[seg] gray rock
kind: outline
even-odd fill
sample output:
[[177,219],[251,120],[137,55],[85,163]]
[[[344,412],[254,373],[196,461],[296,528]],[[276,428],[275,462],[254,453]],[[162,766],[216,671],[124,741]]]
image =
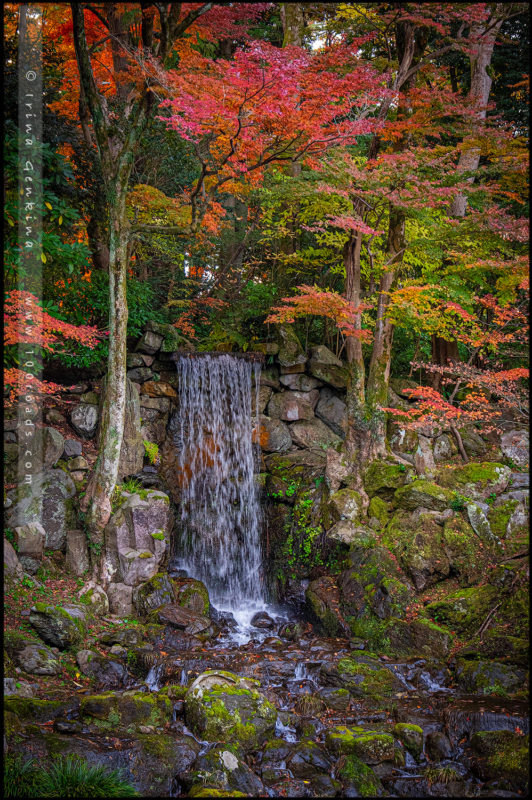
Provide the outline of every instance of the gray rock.
[[22,579],[23,569],[19,561],[15,550],[10,542],[4,538],[4,580],[13,579]]
[[319,418],[339,436],[344,439],[347,432],[347,407],[345,403],[331,391],[328,387],[323,387],[320,392],[320,397],[315,412],[317,417]]
[[111,518],[105,530],[104,539],[104,565],[105,585],[112,583],[124,583],[131,586],[136,586],[150,579],[156,574],[166,555],[169,543],[172,524],[168,496],[161,491],[149,490],[143,500],[137,495],[130,495],[119,509]]
[[31,575],[35,574],[41,565],[43,556],[44,544],[46,534],[43,527],[37,522],[33,522],[26,525],[15,528],[15,534],[18,550],[18,559],[24,571]]
[[91,439],[95,435],[98,423],[98,406],[91,404],[80,404],[73,408],[70,415],[71,424],[78,435],[86,439]]
[[285,387],[291,390],[305,392],[309,392],[323,385],[322,382],[315,378],[302,373],[293,373],[291,374],[285,374],[280,376],[280,383]]
[[139,391],[131,381],[126,380],[126,409],[123,434],[118,472],[120,478],[138,473],[142,468],[144,456],[144,448],[141,430],[141,419]]
[[61,433],[54,428],[48,427],[43,429],[43,465],[45,469],[54,466],[63,454],[65,441]]
[[140,367],[146,366],[150,366],[149,364],[145,364],[141,353],[128,353],[126,359],[126,365],[128,369],[134,369]]
[[182,776],[186,787],[192,792],[193,787],[208,787],[217,793],[221,791],[228,795],[233,791],[239,792],[249,797],[263,797],[269,795],[264,785],[247,764],[238,758],[222,744],[199,756],[190,772]]
[[311,348],[311,352],[308,371],[315,377],[336,388],[341,389],[347,386],[348,371],[340,361],[327,347],[321,346]]
[[436,462],[440,462],[448,460],[453,454],[453,447],[450,438],[446,434],[442,434],[435,439],[433,447],[433,455]]
[[290,426],[291,437],[295,443],[302,447],[312,449],[320,449],[324,450],[331,447],[335,447],[341,444],[342,439],[338,436],[326,425],[319,419],[315,419],[305,421],[297,422]]
[[151,397],[143,393],[140,397],[141,415],[144,417],[146,409],[151,409],[159,412],[163,414],[169,412],[171,401],[168,397]]
[[59,661],[49,648],[41,644],[31,644],[16,653],[15,659],[23,670],[29,674],[44,675],[53,675],[61,672],[62,667]]
[[[272,387],[260,385],[258,392],[258,398],[257,402],[258,408],[258,413],[262,415],[271,397],[272,393]],[[253,412],[255,412],[255,400],[254,396],[252,400],[253,404]]]
[[108,659],[96,652],[89,650],[80,650],[76,655],[76,660],[81,672],[95,679],[96,688],[103,687],[110,689],[121,687],[128,676],[127,668],[122,664],[114,660]]
[[510,477],[509,486],[511,490],[528,489],[529,487],[529,473],[512,472]]
[[268,405],[268,416],[272,418],[279,418],[285,421],[295,421],[303,419],[312,419],[314,416],[314,408],[318,400],[318,390],[313,390],[309,392],[288,391],[274,394]]
[[326,455],[326,469],[325,473],[326,481],[331,491],[333,492],[340,488],[341,484],[346,481],[351,474],[352,468],[346,455],[337,451],[332,449],[328,449]]
[[355,525],[351,520],[343,519],[333,525],[327,532],[327,538],[332,540],[341,542],[347,545],[351,545],[367,541],[371,531],[364,527]]
[[20,682],[13,678],[8,678],[4,677],[4,696],[16,695],[22,697],[33,697],[33,690],[30,684]]
[[75,511],[73,501],[76,490],[72,480],[62,469],[53,469],[37,474],[30,485],[24,483],[7,494],[14,503],[8,510],[7,517],[7,525],[12,528],[25,525],[32,522],[39,522],[46,532],[45,548],[60,550],[64,548],[66,541],[66,531],[75,526]]
[[39,603],[31,608],[29,620],[32,626],[46,643],[62,650],[80,642],[85,634],[87,613],[84,609],[73,604],[64,604],[60,606],[49,606],[44,603]]
[[128,370],[127,375],[130,381],[134,381],[139,383],[143,383],[152,379],[154,374],[152,370],[146,366],[142,366],[137,368]]
[[65,565],[67,570],[73,574],[79,577],[88,572],[90,565],[87,536],[84,531],[72,529],[66,532],[66,550]]
[[470,430],[471,431],[460,432],[461,434],[462,442],[467,455],[474,460],[479,456],[483,456],[487,449],[486,443],[478,433]]
[[110,612],[122,618],[131,616],[133,610],[132,599],[133,587],[122,583],[112,583],[107,588]]
[[259,423],[259,430],[255,428],[254,439],[259,442],[262,449],[266,452],[286,452],[292,444],[292,440],[288,426],[279,419],[271,419],[267,416],[261,415]]
[[76,457],[82,455],[82,444],[78,440],[72,439],[65,439],[63,454],[63,457],[67,459]]
[[63,414],[56,409],[48,409],[45,413],[45,418],[49,425],[53,425],[57,424],[59,425],[65,423],[66,419]]
[[512,461],[516,465],[520,467],[528,465],[529,461],[529,436],[527,431],[523,430],[511,430],[504,433],[501,437],[501,449],[504,456]]
[[425,744],[425,748],[428,755],[433,761],[439,761],[451,757],[453,749],[451,743],[446,735],[440,731],[434,731],[427,734]]
[[162,573],[156,575],[152,579],[137,587],[132,592],[132,598],[134,606],[141,617],[147,617],[150,612],[162,606],[174,603],[175,597],[171,581],[167,574]]
[[429,479],[434,477],[436,470],[436,465],[432,450],[430,439],[422,435],[418,435],[418,445],[414,454],[414,464],[417,472],[420,477],[425,477]]
[[345,488],[331,494],[328,507],[333,519],[338,520],[347,520],[354,523],[359,519],[363,511],[362,499],[360,493],[349,488]]
[[89,465],[86,459],[82,456],[78,456],[69,460],[68,466],[69,472],[80,471],[85,471],[89,469]]
[[136,346],[136,350],[149,355],[154,355],[160,348],[163,342],[163,336],[152,331],[147,330],[142,335]]
[[467,506],[467,514],[469,522],[477,535],[486,543],[490,545],[501,544],[491,530],[490,524],[485,512],[478,503],[469,503]]
[[109,613],[109,604],[108,597],[104,589],[93,581],[89,580],[78,593],[78,597],[85,603],[88,605],[92,613],[99,616],[103,616]]

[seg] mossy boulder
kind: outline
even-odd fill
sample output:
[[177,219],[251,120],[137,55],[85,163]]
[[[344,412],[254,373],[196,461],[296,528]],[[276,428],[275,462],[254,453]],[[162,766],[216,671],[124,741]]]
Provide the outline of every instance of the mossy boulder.
[[423,729],[418,725],[407,723],[397,723],[393,729],[394,736],[402,742],[407,750],[417,759],[423,751]]
[[386,634],[389,638],[391,650],[399,656],[419,656],[443,659],[447,656],[452,645],[452,636],[450,631],[428,620],[421,618],[408,621],[397,619],[389,620],[386,630]]
[[484,570],[484,560],[482,551],[479,547],[479,540],[472,527],[462,516],[456,515],[444,522],[442,541],[452,572],[457,575],[461,582],[467,585],[478,579]]
[[192,578],[170,578],[176,604],[189,609],[199,615],[208,616],[210,609],[210,604],[208,591],[204,583],[199,580]]
[[372,520],[375,520],[379,524],[374,526],[378,528],[383,528],[388,524],[389,518],[390,505],[380,497],[376,496],[371,498],[368,508],[367,514],[370,519],[370,525]]
[[[212,749],[198,758],[189,772],[180,777],[190,797],[247,796],[266,796],[266,791],[262,782],[233,750],[233,744],[229,743]],[[202,793],[202,788],[209,788],[209,794]]]
[[97,695],[87,695],[81,698],[81,715],[86,722],[91,723],[103,732],[118,729],[132,733],[142,726],[151,726],[158,727],[172,721],[173,703],[165,694],[136,692],[132,691],[122,693],[108,692]]
[[357,619],[370,615],[382,620],[392,617],[402,617],[413,596],[413,588],[400,568],[387,550],[381,547],[368,548],[353,546],[349,552],[349,568],[341,573],[338,579],[340,590],[340,605],[343,615]]
[[374,460],[365,471],[363,477],[363,481],[366,492],[370,498],[377,495],[383,499],[391,499],[397,489],[404,486],[406,479],[406,472],[403,466],[385,461],[381,460]]
[[150,579],[133,590],[132,598],[134,606],[141,617],[146,617],[154,610],[164,605],[175,602],[175,597],[172,582],[166,573],[159,572]]
[[506,781],[510,787],[523,793],[528,787],[529,763],[529,736],[506,730],[497,730],[493,731],[478,731],[471,738],[471,746],[477,757],[474,763],[475,771],[485,780],[497,779]]
[[500,539],[506,538],[509,522],[515,510],[520,503],[514,499],[509,499],[491,506],[488,512],[487,516],[490,527],[493,534]]
[[437,623],[441,623],[461,636],[473,636],[477,629],[481,626],[490,610],[499,601],[500,593],[498,588],[488,585],[460,589],[451,593],[444,599],[429,603],[426,608],[426,613],[432,617]]
[[365,730],[361,727],[353,727],[337,726],[326,733],[326,745],[335,755],[350,754],[355,754],[364,762],[368,764],[378,764],[384,761],[394,761],[394,739],[390,734],[369,730]]
[[396,555],[402,567],[411,578],[417,590],[420,591],[442,580],[448,576],[450,571],[450,564],[442,541],[442,529],[430,514],[420,514],[414,517],[403,510],[399,510],[394,515],[382,536],[382,544]]
[[325,742],[326,746],[330,752],[337,756],[354,753],[355,749],[354,742],[356,737],[364,732],[364,728],[360,726],[350,727],[339,725],[328,729],[325,736]]
[[496,462],[471,462],[464,465],[442,468],[437,472],[436,479],[441,486],[454,490],[467,497],[477,500],[485,500],[492,495],[499,495],[506,489],[511,476],[511,469],[503,464]]
[[296,778],[311,779],[319,772],[329,772],[331,767],[331,761],[330,757],[323,747],[312,741],[304,738],[295,748],[287,765]]
[[434,511],[443,511],[451,506],[454,496],[451,492],[435,483],[422,479],[418,479],[409,484],[398,489],[394,495],[394,503],[398,508],[412,511],[421,508]]
[[274,733],[277,714],[275,707],[257,690],[258,682],[240,678],[232,673],[210,670],[199,676],[190,687],[185,697],[185,713],[187,724],[197,737],[211,741],[238,741],[246,752],[258,749],[263,740],[270,738]]
[[38,601],[31,609],[29,619],[30,623],[45,642],[62,650],[81,642],[86,634],[86,625],[88,617],[88,611],[80,606],[72,604],[64,604],[60,606],[52,606]]
[[341,636],[347,632],[347,626],[340,610],[340,596],[337,584],[334,578],[330,576],[324,576],[310,582],[305,592],[306,606],[311,619],[326,636]]
[[79,707],[79,700],[76,696],[68,700],[52,700],[33,697],[24,697],[17,695],[4,696],[4,711],[13,714],[22,722],[28,723],[41,722],[48,722],[58,717],[66,714],[75,712]]
[[340,520],[347,520],[353,523],[357,521],[362,511],[362,501],[360,493],[352,489],[345,488],[335,492],[330,495],[329,506],[332,521],[336,522]]
[[376,658],[369,655],[352,656],[340,659],[337,664],[330,668],[330,673],[335,683],[347,689],[353,697],[362,699],[379,704],[391,697],[396,692],[401,691],[402,685],[397,677]]
[[527,687],[528,679],[526,671],[517,667],[485,660],[474,661],[462,659],[458,659],[455,668],[456,682],[465,691],[474,694],[492,694],[505,696]]
[[373,769],[364,763],[358,756],[353,754],[342,757],[338,762],[335,771],[336,776],[341,781],[343,789],[356,792],[356,794],[350,796],[371,797],[380,796],[383,792],[383,786],[379,778],[375,773]]

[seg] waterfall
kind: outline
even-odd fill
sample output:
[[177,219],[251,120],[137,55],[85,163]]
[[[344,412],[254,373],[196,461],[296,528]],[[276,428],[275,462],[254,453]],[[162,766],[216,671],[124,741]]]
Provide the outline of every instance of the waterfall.
[[[179,380],[179,401],[172,427],[178,455],[178,481],[181,496],[180,511],[181,538],[179,564],[188,574],[206,583],[214,607],[238,612],[244,609],[248,612],[264,607],[261,546],[260,542],[261,516],[257,486],[254,479],[254,447],[252,443],[252,413],[258,417],[258,395],[260,364],[241,357],[205,354],[198,356],[175,356]],[[252,376],[254,372],[256,392],[252,393]]]

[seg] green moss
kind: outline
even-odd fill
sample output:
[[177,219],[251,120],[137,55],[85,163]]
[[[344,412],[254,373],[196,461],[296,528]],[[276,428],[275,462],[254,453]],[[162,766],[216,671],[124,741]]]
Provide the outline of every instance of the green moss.
[[419,756],[423,748],[423,729],[417,725],[406,723],[397,723],[393,729],[393,733],[415,757]]
[[395,682],[394,677],[390,671],[384,668],[375,668],[366,663],[359,663],[350,658],[345,658],[338,661],[337,670],[345,682],[351,694],[358,696],[366,696],[372,699],[377,700],[392,695],[395,687]]
[[529,735],[523,736],[507,730],[499,730],[497,731],[481,731],[474,734],[471,739],[471,746],[478,753],[486,758],[485,767],[488,777],[504,777],[515,780],[524,786],[528,778],[529,750]]
[[514,511],[518,504],[518,500],[508,500],[500,505],[490,507],[487,517],[492,533],[500,539],[504,539],[507,532],[508,523]]
[[230,798],[235,797],[249,797],[245,793],[235,790],[226,791],[220,789],[207,787],[203,785],[198,785],[191,788],[188,793],[188,797],[203,797],[207,798],[228,797]]
[[371,498],[368,508],[368,517],[372,518],[373,517],[377,519],[382,527],[384,527],[388,524],[389,518],[389,504],[377,496]]
[[66,705],[64,701],[54,700],[48,700],[32,697],[21,697],[17,695],[4,696],[4,711],[14,714],[20,719],[25,719],[39,721],[41,722],[50,720],[56,717],[65,709]]
[[385,498],[391,498],[396,489],[403,486],[405,482],[405,472],[400,465],[387,462],[385,461],[377,460],[372,462],[366,470],[363,476],[363,481],[366,492],[370,498],[377,494]]
[[420,507],[426,508],[432,510],[442,511],[450,507],[454,499],[453,494],[446,489],[436,484],[426,480],[418,479],[409,484],[398,489],[394,495],[394,501],[397,506],[410,510],[414,510]]
[[382,790],[382,785],[379,779],[371,768],[365,764],[355,755],[349,755],[345,760],[337,772],[337,777],[344,783],[353,784],[360,797],[374,797],[380,795]]
[[454,467],[450,469],[442,469],[438,471],[437,478],[442,486],[452,488],[458,485],[463,486],[469,484],[478,484],[484,488],[490,483],[494,483],[500,481],[501,473],[503,474],[509,470],[504,464],[497,462],[471,462],[464,465]]
[[438,622],[442,622],[459,635],[473,635],[484,621],[491,607],[496,604],[499,593],[494,586],[484,585],[458,590],[448,595],[445,599],[433,602],[427,605],[425,612]]

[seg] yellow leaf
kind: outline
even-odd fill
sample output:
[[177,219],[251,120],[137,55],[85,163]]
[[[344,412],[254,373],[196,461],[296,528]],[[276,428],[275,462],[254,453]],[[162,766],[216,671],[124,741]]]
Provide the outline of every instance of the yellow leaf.
[[59,225],[61,225],[63,220],[62,216],[59,216],[58,221]]
[[14,223],[12,219],[10,218],[8,218],[8,222],[10,226],[14,227]]
[[52,210],[52,205],[47,201],[46,200],[45,205],[48,209]]
[[41,253],[41,259],[42,263],[46,263],[47,261],[46,257],[44,253]]

